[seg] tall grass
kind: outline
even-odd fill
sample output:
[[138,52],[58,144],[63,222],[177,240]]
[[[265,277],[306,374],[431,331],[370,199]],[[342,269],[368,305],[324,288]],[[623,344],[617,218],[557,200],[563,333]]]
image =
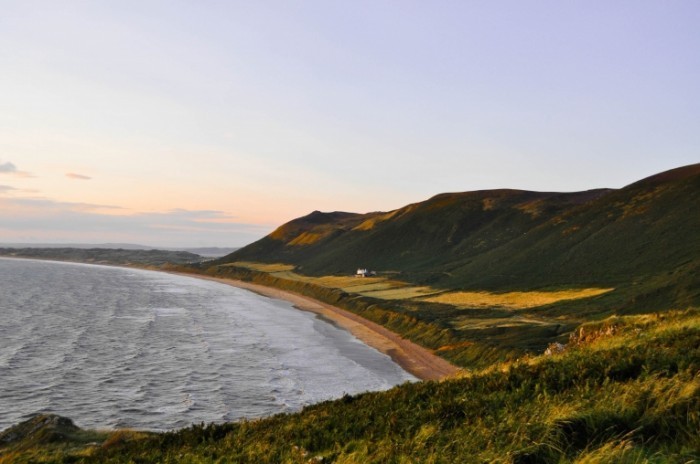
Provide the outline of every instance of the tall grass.
[[700,311],[673,312],[658,318],[631,317],[616,320],[617,331],[570,344],[562,354],[524,359],[441,382],[408,383],[385,392],[360,394],[311,406],[296,414],[283,414],[266,419],[219,425],[199,425],[178,431],[119,440],[108,440],[109,446],[94,447],[79,452],[44,448],[35,462],[173,462],[303,463],[316,462],[357,463],[589,463],[696,462],[700,457]]

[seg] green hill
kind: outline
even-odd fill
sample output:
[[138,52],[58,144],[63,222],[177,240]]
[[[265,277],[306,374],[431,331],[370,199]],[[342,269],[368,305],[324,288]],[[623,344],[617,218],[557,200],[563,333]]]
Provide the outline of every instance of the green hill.
[[[579,324],[617,314],[630,314],[700,305],[700,163],[661,173],[617,190],[603,189],[571,193],[559,193],[498,190],[443,194],[393,211],[363,214],[315,212],[281,226],[270,235],[223,258],[207,264],[207,272],[290,289],[341,306],[392,329],[463,366],[472,367],[542,349],[550,342],[563,339]],[[338,278],[352,276],[359,267],[377,271],[377,278],[358,286]]]
[[[597,190],[573,193],[548,193],[507,190],[495,190],[437,195],[429,200],[386,213],[353,214],[316,212],[285,224],[268,236],[224,258],[218,262],[250,261],[294,264],[308,275],[349,274],[361,267],[396,273],[404,280],[449,288],[482,289],[528,288],[542,286],[580,284],[614,285],[636,279],[647,278],[681,270],[684,274],[695,272],[700,258],[700,163],[657,175],[617,190]],[[690,299],[698,296],[696,287],[693,295],[685,295]]]

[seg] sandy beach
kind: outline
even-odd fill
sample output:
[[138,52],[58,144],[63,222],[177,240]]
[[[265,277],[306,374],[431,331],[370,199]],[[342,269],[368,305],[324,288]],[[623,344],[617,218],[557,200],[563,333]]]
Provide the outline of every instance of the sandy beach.
[[183,273],[176,273],[184,276],[205,279],[252,291],[266,297],[287,301],[291,303],[298,309],[318,314],[347,330],[364,343],[388,355],[398,364],[413,375],[422,380],[437,380],[442,379],[458,372],[459,368],[432,353],[428,350],[375,323],[343,309],[300,295],[290,292],[257,284],[236,280]]

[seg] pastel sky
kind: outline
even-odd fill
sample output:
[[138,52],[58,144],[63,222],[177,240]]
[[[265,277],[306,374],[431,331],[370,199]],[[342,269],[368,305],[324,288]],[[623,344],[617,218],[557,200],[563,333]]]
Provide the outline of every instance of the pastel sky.
[[315,210],[363,212],[394,209],[439,193],[508,187],[544,191],[571,191],[602,187],[620,187],[657,172],[700,161],[700,3],[694,0],[480,1],[289,0],[269,1],[166,0],[64,1],[5,0],[0,15],[0,242],[127,242],[158,246],[241,246],[258,239],[282,223]]

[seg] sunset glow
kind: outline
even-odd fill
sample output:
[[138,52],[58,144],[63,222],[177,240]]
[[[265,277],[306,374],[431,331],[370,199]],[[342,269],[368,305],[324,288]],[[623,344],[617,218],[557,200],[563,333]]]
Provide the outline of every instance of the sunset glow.
[[697,120],[700,109],[700,6],[695,2],[581,2],[573,4],[534,2],[214,2],[9,2],[3,5],[0,64],[0,242],[25,243],[84,242],[123,242],[170,246],[242,246],[263,236],[282,223],[315,210],[388,211],[442,192],[500,188],[563,191],[622,186],[647,175],[698,161],[700,142]]

